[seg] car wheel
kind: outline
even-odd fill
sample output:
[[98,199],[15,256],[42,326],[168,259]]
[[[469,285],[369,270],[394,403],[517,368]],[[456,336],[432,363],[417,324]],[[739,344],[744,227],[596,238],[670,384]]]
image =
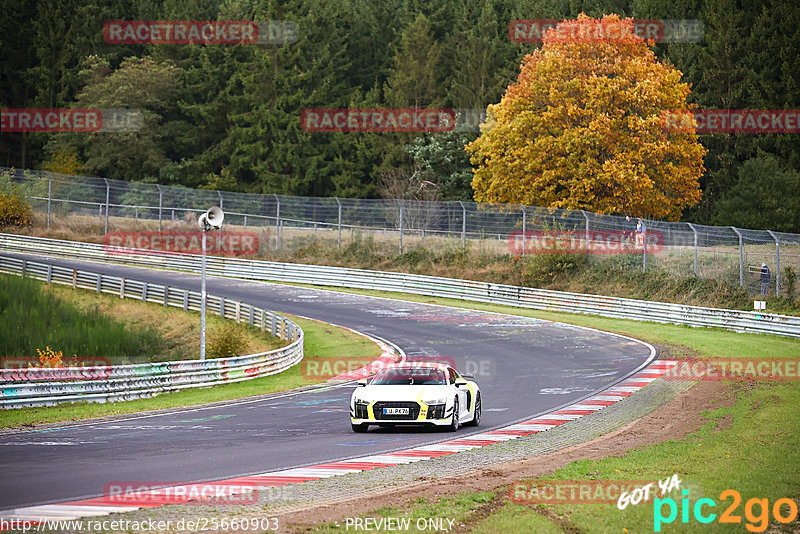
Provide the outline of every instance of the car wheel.
[[474,415],[473,419],[469,422],[464,424],[465,426],[469,425],[470,426],[478,426],[480,422],[482,409],[482,405],[480,392],[478,392],[475,400]]
[[365,423],[359,424],[357,424],[351,423],[351,425],[353,432],[362,433],[367,432],[369,425]]
[[458,398],[456,397],[454,401],[453,412],[451,423],[446,427],[449,431],[454,432],[459,428],[459,407]]

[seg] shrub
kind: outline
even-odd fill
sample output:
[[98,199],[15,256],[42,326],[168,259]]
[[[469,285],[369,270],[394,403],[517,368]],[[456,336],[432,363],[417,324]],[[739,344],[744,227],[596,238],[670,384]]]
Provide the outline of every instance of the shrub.
[[30,225],[32,220],[32,205],[20,195],[14,192],[8,193],[0,191],[0,227],[12,226],[19,227]]
[[525,285],[529,285],[536,286],[551,283],[557,279],[560,275],[568,273],[588,264],[588,259],[586,254],[556,254],[532,254],[525,257],[522,278]]
[[784,268],[785,294],[788,299],[791,300],[794,298],[796,289],[796,282],[797,274],[791,265]]
[[208,358],[227,358],[241,355],[247,349],[248,343],[243,326],[233,322],[226,322],[226,324],[214,332],[209,341],[207,352]]

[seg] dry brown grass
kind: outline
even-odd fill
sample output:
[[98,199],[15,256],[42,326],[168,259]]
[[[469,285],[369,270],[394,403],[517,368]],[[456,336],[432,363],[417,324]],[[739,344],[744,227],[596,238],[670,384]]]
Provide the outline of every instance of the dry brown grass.
[[[164,343],[159,354],[149,356],[151,361],[158,361],[188,359],[196,359],[199,355],[200,323],[199,314],[174,308],[96,293],[86,290],[75,290],[61,286],[45,286],[48,291],[58,298],[69,302],[81,310],[89,310],[96,309],[103,314],[111,316],[134,327],[154,330],[163,338]],[[245,333],[247,344],[246,350],[241,354],[248,354],[266,351],[285,346],[287,342],[262,333],[256,328],[240,325]],[[211,338],[215,331],[231,320],[224,320],[210,313],[207,317],[207,338]]]

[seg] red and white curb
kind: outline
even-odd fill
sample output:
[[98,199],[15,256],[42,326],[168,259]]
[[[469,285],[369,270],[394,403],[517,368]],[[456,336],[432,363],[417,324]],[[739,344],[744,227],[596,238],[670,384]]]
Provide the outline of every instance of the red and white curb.
[[299,468],[295,468],[211,482],[186,484],[192,491],[171,491],[167,488],[105,496],[102,497],[0,511],[0,520],[24,520],[34,524],[57,520],[67,520],[133,511],[139,509],[196,501],[218,492],[220,487],[231,487],[228,495],[251,492],[353,473],[441,457],[545,431],[602,409],[627,397],[663,375],[678,364],[673,360],[657,360],[645,368],[618,384],[589,398],[538,417],[502,428],[430,445],[387,453]]

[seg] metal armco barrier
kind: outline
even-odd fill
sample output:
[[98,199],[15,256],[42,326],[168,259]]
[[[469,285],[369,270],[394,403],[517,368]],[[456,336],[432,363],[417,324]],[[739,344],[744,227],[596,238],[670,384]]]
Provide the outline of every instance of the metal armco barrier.
[[[191,360],[122,365],[61,368],[36,368],[0,369],[0,408],[51,405],[75,401],[106,402],[138,399],[164,392],[248,380],[281,372],[300,362],[303,357],[304,332],[297,324],[279,315],[252,305],[230,299],[208,295],[207,302],[208,312],[259,327],[277,337],[292,341],[285,347],[265,352],[238,357],[203,360]],[[188,310],[200,310],[200,292],[155,284],[0,255],[0,272],[13,274],[100,292]]]
[[[800,317],[744,311],[554,291],[484,282],[400,273],[311,265],[282,263],[214,256],[208,258],[208,274],[225,277],[302,283],[318,285],[410,293],[552,311],[588,314],[617,318],[704,327],[718,327],[736,331],[800,337]],[[91,260],[172,270],[198,272],[201,258],[190,254],[157,255],[145,250],[134,253],[111,252],[102,245],[4,234],[0,234],[0,250],[22,253],[45,254],[81,260]]]

